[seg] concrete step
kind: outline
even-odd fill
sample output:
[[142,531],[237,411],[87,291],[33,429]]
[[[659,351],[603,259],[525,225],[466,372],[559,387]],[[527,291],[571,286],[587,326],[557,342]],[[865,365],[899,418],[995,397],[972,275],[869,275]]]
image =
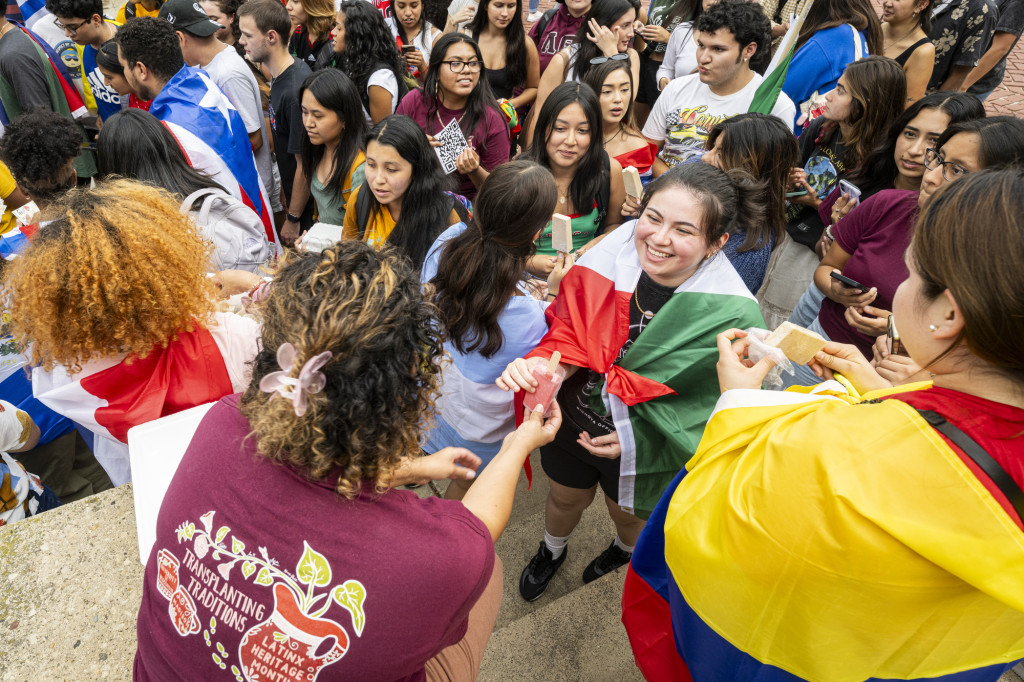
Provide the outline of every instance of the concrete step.
[[546,682],[643,682],[643,677],[635,666],[625,632],[620,621],[620,603],[625,572],[623,568],[589,584],[580,586],[556,599],[550,599],[536,610],[520,617],[493,634],[484,657],[478,680],[484,682],[542,680]]

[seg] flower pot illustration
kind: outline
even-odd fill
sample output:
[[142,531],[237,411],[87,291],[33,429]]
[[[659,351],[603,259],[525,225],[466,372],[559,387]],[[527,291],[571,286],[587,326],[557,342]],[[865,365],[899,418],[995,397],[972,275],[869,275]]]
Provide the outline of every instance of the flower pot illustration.
[[314,682],[322,668],[340,659],[349,648],[349,638],[344,628],[330,619],[307,616],[301,609],[294,593],[286,584],[278,582],[274,584],[275,607],[269,618],[251,628],[242,639],[239,648],[239,659],[247,679],[253,682],[282,678],[295,681]]

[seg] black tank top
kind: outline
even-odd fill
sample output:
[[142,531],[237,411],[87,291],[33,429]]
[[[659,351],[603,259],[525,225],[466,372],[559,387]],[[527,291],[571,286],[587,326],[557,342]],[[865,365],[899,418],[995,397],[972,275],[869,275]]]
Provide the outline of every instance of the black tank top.
[[932,42],[930,38],[926,36],[927,37],[921,39],[910,46],[894,59],[901,67],[905,66],[906,62],[914,51],[919,47],[927,43]]
[[507,66],[500,69],[485,69],[486,77],[494,95],[498,99],[511,99],[513,95],[513,88],[508,85],[507,70]]

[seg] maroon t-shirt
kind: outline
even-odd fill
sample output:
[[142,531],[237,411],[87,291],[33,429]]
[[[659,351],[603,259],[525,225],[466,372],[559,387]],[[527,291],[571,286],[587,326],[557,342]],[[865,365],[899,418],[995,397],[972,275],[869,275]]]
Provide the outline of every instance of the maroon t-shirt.
[[[836,243],[851,256],[841,273],[868,287],[877,287],[877,296],[871,306],[890,311],[896,289],[909,275],[903,258],[910,241],[918,213],[918,191],[886,190],[870,197],[857,206],[832,228]],[[819,313],[820,324],[831,340],[855,345],[869,358],[874,338],[858,332],[845,319],[845,306],[825,297]]]
[[238,395],[224,398],[204,417],[168,489],[158,517],[156,541],[145,571],[134,672],[134,680],[260,680],[268,682],[311,680],[424,680],[424,662],[465,635],[470,610],[484,590],[493,570],[494,548],[488,529],[459,502],[419,498],[409,491],[394,490],[375,497],[369,484],[355,501],[338,497],[331,481],[310,482],[294,469],[256,455],[247,420],[238,412]]
[[[504,117],[495,107],[484,107],[484,113],[473,132],[463,131],[468,143],[476,150],[480,157],[480,166],[489,171],[509,160],[510,146],[510,133]],[[408,92],[396,108],[396,114],[404,114],[414,119],[427,134],[436,135],[453,120],[459,119],[464,115],[464,110],[452,110],[439,105],[436,111],[428,108],[428,103],[421,89]],[[457,186],[454,191],[470,199],[475,198],[477,190],[469,177],[453,170],[452,175],[456,178]]]
[[564,3],[559,3],[553,16],[544,29],[544,35],[539,35],[541,21],[535,22],[527,36],[537,45],[541,75],[544,72],[554,55],[564,48],[573,43],[575,36],[587,15],[572,17]]

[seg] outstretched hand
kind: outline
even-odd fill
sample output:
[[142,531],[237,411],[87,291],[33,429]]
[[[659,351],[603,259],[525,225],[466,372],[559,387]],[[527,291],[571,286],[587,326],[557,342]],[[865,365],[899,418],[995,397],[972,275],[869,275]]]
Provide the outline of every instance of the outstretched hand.
[[430,481],[442,479],[465,480],[473,480],[476,476],[476,469],[480,466],[482,459],[467,449],[455,447],[446,447],[433,454],[409,460],[396,473],[393,485],[424,484]]
[[776,364],[771,358],[766,356],[755,363],[749,357],[750,340],[746,331],[734,328],[717,335],[719,358],[716,368],[718,373],[720,388],[722,392],[733,389],[760,389],[765,377]]

